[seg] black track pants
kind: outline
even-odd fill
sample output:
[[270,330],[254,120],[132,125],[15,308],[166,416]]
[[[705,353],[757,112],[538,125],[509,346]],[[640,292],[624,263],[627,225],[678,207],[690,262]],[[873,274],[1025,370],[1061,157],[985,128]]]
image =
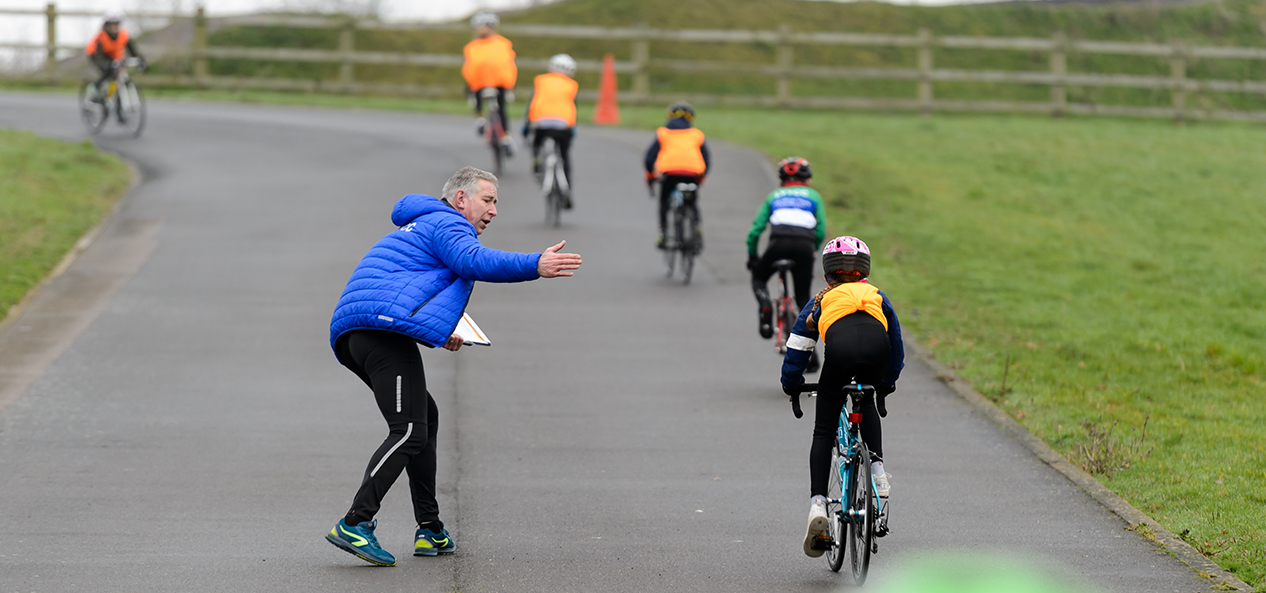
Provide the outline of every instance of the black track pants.
[[812,239],[798,239],[776,238],[771,240],[765,252],[758,261],[752,273],[752,286],[759,302],[762,295],[768,297],[768,281],[776,272],[772,266],[775,261],[783,259],[793,260],[796,264],[792,269],[794,297],[797,305],[797,315],[810,300],[814,261],[816,250]]
[[559,150],[563,163],[564,174],[567,179],[569,187],[574,187],[571,171],[570,152],[570,146],[572,138],[572,133],[570,129],[542,129],[538,128],[533,135],[532,149],[534,158],[541,158],[540,153],[541,147],[546,137],[553,138]]
[[[837,442],[836,433],[841,412],[849,396],[843,392],[842,387],[853,381],[863,384],[875,385],[882,377],[890,355],[890,342],[885,328],[878,320],[866,313],[858,311],[834,322],[827,331],[816,406],[812,445],[810,455],[811,496],[827,494],[831,452]],[[882,434],[880,420],[873,397],[867,397],[858,411],[862,412],[861,435],[871,453],[872,462],[882,460]]]
[[420,524],[438,520],[439,512],[435,488],[436,466],[436,440],[439,416],[435,402],[427,390],[422,361],[416,342],[412,338],[391,332],[372,330],[357,330],[344,336],[343,341],[346,365],[371,387],[380,410],[387,423],[389,434],[370,459],[363,480],[345,520],[353,525],[372,519],[379,510],[384,496],[402,472],[407,470],[416,521]]

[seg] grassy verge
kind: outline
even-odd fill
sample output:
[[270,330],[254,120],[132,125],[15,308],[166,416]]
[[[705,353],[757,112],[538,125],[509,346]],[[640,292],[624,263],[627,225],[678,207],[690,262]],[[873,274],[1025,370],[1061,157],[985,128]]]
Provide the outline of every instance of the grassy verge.
[[82,235],[95,225],[121,196],[128,186],[129,173],[125,164],[117,157],[102,152],[88,141],[72,144],[38,137],[30,133],[0,129],[0,320],[34,286],[44,278]]

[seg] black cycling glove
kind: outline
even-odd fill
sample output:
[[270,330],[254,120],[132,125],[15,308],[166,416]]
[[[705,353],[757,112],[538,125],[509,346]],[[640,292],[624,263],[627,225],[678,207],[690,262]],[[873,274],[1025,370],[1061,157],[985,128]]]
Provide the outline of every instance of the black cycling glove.
[[790,396],[794,396],[800,394],[800,388],[804,382],[804,378],[800,376],[800,380],[793,386],[782,385],[783,390],[786,395]]
[[885,405],[886,395],[876,395],[876,404],[878,412],[881,418],[885,418],[887,414],[886,406]]
[[749,254],[747,262],[746,267],[749,272],[754,272],[759,260],[758,256]]

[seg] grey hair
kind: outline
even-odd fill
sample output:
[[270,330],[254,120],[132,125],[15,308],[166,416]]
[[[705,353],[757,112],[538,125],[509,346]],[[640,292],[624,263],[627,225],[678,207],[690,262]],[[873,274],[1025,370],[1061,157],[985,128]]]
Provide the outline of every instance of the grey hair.
[[462,190],[469,195],[473,195],[479,191],[478,181],[483,180],[492,183],[494,187],[498,187],[498,178],[491,173],[472,166],[467,166],[460,169],[449,178],[442,189],[442,197],[447,200],[453,200],[457,191]]

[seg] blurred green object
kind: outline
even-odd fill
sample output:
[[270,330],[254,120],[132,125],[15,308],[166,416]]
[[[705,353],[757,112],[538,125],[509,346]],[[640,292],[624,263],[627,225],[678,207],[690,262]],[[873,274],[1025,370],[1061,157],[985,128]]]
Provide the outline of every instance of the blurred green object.
[[878,593],[1085,593],[1084,589],[1076,588],[1055,579],[1048,570],[1026,560],[1010,557],[984,557],[976,555],[948,554],[915,559],[904,569],[885,582],[877,589]]

